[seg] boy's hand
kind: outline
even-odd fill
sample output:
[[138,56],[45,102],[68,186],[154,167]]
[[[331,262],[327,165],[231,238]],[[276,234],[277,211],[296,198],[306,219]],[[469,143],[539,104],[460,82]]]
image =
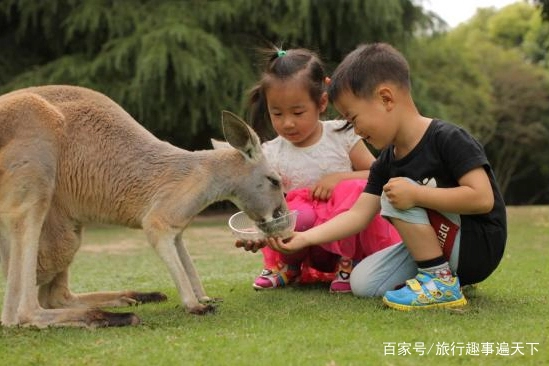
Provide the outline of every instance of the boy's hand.
[[390,179],[387,184],[383,185],[383,190],[385,193],[387,198],[392,205],[396,208],[402,210],[406,210],[416,206],[415,198],[415,194],[416,190],[419,186],[414,184],[407,179],[402,177],[396,177]]
[[302,233],[295,232],[293,237],[284,240],[279,237],[271,237],[267,239],[267,243],[270,248],[284,254],[289,254],[294,253],[303,249],[311,245],[307,241]]
[[266,246],[267,244],[267,240],[247,241],[241,240],[237,240],[235,243],[235,247],[240,248],[242,248],[247,251],[251,251],[251,252],[255,253],[260,249]]

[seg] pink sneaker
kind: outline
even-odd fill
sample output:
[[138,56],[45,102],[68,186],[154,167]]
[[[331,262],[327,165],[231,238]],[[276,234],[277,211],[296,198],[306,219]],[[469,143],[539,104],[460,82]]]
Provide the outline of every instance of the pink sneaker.
[[351,293],[350,279],[350,275],[353,268],[353,264],[351,259],[342,257],[339,262],[339,268],[335,279],[331,282],[330,287],[330,293]]
[[299,276],[299,271],[289,270],[287,265],[281,262],[277,269],[263,269],[260,275],[255,280],[253,284],[254,289],[259,290],[263,290],[272,289],[285,286],[291,283],[296,281]]

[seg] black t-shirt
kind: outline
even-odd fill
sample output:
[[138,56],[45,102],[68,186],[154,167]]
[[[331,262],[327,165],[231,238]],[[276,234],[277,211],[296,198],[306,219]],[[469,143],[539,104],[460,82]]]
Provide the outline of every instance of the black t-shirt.
[[[447,188],[459,186],[458,180],[465,174],[471,170],[481,166],[485,169],[488,175],[493,189],[495,202],[492,211],[486,214],[474,215],[462,215],[462,225],[466,225],[470,220],[479,225],[491,224],[506,229],[506,218],[505,205],[497,184],[491,167],[481,144],[462,128],[439,120],[433,120],[423,137],[410,153],[397,161],[394,156],[393,146],[384,149],[371,167],[367,185],[364,190],[365,192],[381,196],[383,187],[391,177],[407,177],[421,184],[436,187]],[[463,222],[464,217],[468,218]]]

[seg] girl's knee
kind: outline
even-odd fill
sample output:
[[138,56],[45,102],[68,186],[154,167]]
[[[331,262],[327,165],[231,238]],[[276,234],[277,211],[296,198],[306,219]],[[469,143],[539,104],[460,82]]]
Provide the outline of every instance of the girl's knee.
[[301,207],[297,208],[298,213],[296,222],[295,231],[305,231],[313,227],[316,221],[317,217],[316,213],[313,207],[304,205]]
[[318,246],[317,247],[313,246],[310,250],[309,255],[310,266],[319,271],[324,272],[332,272],[336,270],[337,266],[340,256],[336,254],[329,252]]

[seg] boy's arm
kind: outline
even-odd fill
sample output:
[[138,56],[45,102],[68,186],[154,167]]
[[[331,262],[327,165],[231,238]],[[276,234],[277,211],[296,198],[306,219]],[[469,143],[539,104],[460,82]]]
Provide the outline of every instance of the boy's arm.
[[289,241],[285,243],[279,238],[268,238],[268,245],[273,249],[283,253],[291,253],[302,249],[308,246],[317,245],[330,242],[348,237],[361,231],[369,224],[380,209],[380,197],[369,193],[361,193],[354,205],[347,211],[343,212],[326,222],[320,225],[303,232],[295,232],[293,237]]
[[479,167],[469,171],[460,178],[458,182],[460,186],[451,188],[438,188],[413,184],[405,179],[399,177],[390,179],[383,189],[390,203],[395,207],[403,210],[417,206],[431,209],[442,212],[451,212],[459,214],[481,214],[486,213],[492,210],[494,203],[494,195],[488,175],[483,167]]

